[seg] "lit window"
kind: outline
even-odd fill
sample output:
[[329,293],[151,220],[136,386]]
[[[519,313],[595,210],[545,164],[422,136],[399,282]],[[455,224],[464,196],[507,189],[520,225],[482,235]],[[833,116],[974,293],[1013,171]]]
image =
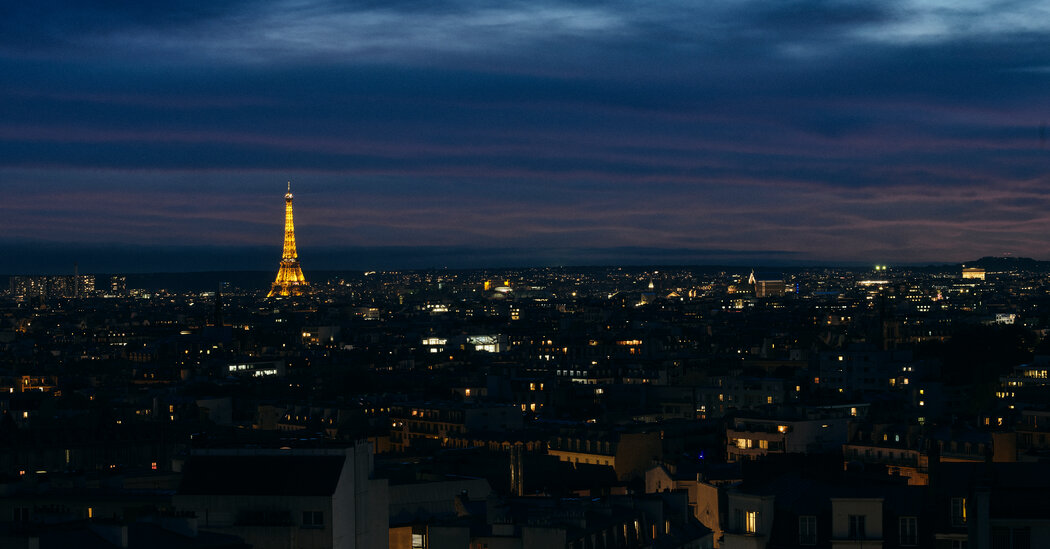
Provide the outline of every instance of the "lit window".
[[756,534],[758,529],[758,511],[745,511],[745,525],[744,529],[746,533],[752,534]]
[[952,526],[965,526],[967,522],[966,509],[966,499],[962,497],[951,498],[951,516]]

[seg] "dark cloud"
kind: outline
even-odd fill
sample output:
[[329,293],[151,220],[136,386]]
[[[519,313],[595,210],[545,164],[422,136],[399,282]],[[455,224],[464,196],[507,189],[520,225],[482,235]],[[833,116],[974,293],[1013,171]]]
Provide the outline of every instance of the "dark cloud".
[[7,2],[0,6],[0,50],[9,56],[37,58],[51,54],[64,55],[106,55],[103,50],[81,51],[86,42],[126,31],[161,33],[171,29],[228,16],[249,7],[249,2],[222,0],[211,2],[196,2],[189,0],[176,0],[159,4],[97,0],[82,2],[74,0],[41,0],[32,2]]
[[[1044,239],[1048,155],[1039,135],[1050,110],[1046,88],[1050,59],[1050,18],[1031,2],[998,2],[967,9],[917,0],[887,4],[803,0],[784,2],[508,2],[358,2],[305,1],[170,3],[163,8],[118,2],[8,3],[0,11],[0,186],[8,241],[27,239],[84,244],[264,246],[275,238],[283,180],[300,183],[303,237],[355,246],[397,247],[409,243],[453,249],[479,245],[491,258],[542,257],[544,248],[599,250],[622,247],[693,258],[670,250],[782,251],[799,260],[960,260],[1004,250],[1012,237],[1027,255],[1050,257],[1050,243]],[[509,246],[502,256],[479,244],[493,241]]]

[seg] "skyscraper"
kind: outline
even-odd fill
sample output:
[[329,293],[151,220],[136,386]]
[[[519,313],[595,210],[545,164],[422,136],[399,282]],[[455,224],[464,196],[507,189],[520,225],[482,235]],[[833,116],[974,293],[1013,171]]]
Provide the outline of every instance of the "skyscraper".
[[285,232],[282,257],[276,278],[267,297],[280,296],[297,296],[305,293],[308,287],[298,261],[295,238],[293,218],[293,196],[290,190],[290,181],[285,198]]

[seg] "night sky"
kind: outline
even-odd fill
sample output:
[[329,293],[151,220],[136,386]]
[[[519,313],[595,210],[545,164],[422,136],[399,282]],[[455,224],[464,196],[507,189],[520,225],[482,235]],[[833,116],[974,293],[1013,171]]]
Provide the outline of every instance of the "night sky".
[[4,251],[0,273],[60,271],[79,261],[81,272],[276,268],[280,255],[285,181],[293,181],[300,259],[309,279],[310,269],[674,263],[762,264],[956,262],[1005,253],[1050,260],[1050,3],[1030,0],[760,1],[555,2],[280,1],[54,2],[4,2],[0,8],[0,238]]

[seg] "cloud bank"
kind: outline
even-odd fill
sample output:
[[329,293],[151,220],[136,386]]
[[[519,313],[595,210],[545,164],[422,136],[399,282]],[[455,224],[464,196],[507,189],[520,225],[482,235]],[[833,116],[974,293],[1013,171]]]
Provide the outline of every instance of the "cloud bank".
[[310,1],[171,3],[161,10],[115,2],[17,2],[0,9],[0,107],[0,184],[5,243],[67,243],[89,246],[279,246],[283,181],[294,180],[301,246],[446,247],[453,249],[675,249],[779,252],[814,262],[960,261],[1003,252],[1050,258],[1047,221],[1050,159],[1050,73],[1050,6],[1040,2],[951,2],[908,0],[885,3],[805,0],[773,3],[744,1],[682,2],[357,2]]

